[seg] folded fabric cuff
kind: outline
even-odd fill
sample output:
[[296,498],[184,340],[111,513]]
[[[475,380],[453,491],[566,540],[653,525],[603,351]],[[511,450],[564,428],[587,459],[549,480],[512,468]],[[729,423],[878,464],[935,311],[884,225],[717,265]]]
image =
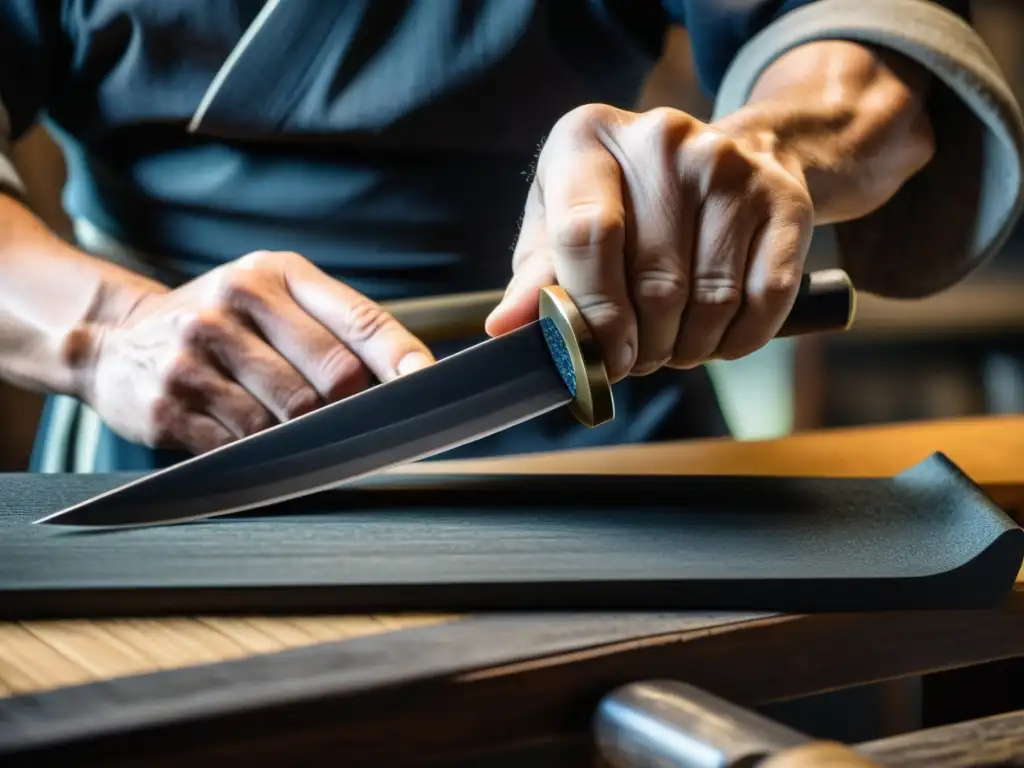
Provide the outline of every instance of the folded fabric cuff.
[[896,51],[926,67],[935,76],[928,104],[937,141],[935,158],[879,210],[852,222],[836,225],[835,234],[841,262],[859,289],[891,298],[920,298],[951,286],[1000,250],[1024,209],[1023,187],[1024,121],[1011,89],[988,47],[966,20],[929,0],[821,0],[783,15],[747,43],[732,62],[715,100],[715,120],[742,107],[765,69],[791,49],[810,42],[831,39],[851,40]]

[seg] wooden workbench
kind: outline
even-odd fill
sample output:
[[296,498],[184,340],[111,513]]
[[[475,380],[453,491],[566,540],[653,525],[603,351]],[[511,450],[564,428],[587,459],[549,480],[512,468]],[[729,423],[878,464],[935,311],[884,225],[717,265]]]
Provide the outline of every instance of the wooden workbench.
[[[349,756],[369,755],[393,764],[425,750],[460,750],[500,742],[527,740],[581,727],[580,718],[593,699],[618,682],[666,674],[701,685],[744,704],[761,704],[852,685],[1024,655],[1024,582],[1020,582],[1008,604],[999,610],[829,615],[644,614],[617,616],[449,616],[213,617],[0,623],[0,697],[47,693],[69,696],[76,722],[94,715],[91,704],[128,707],[133,683],[114,689],[113,683],[74,688],[89,681],[121,681],[133,675],[188,668],[196,685],[225,689],[248,677],[270,678],[288,666],[286,649],[322,650],[338,685],[338,713],[347,712],[326,734],[308,734],[311,751],[344,749]],[[891,476],[939,450],[961,467],[1008,512],[1024,512],[1024,417],[999,417],[913,425],[826,431],[761,442],[705,441],[481,461],[423,464],[424,471],[578,472],[859,476]],[[386,738],[378,721],[360,712],[380,690],[401,691],[410,684],[416,694],[389,699],[387,727],[405,727],[402,739]],[[250,731],[246,746],[267,757],[295,743],[262,728]],[[228,677],[201,674],[204,664],[243,659]],[[165,713],[177,708],[190,718],[182,686],[167,694]],[[166,691],[158,677],[149,679],[147,691]],[[331,708],[329,695],[317,706]],[[168,764],[187,759],[176,753]]]

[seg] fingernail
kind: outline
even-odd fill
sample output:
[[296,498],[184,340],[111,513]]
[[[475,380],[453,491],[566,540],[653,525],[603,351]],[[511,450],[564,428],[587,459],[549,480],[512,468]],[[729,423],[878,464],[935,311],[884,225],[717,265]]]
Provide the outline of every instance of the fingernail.
[[400,377],[409,374],[427,367],[433,362],[429,356],[417,351],[408,354],[401,359],[397,366],[397,372]]

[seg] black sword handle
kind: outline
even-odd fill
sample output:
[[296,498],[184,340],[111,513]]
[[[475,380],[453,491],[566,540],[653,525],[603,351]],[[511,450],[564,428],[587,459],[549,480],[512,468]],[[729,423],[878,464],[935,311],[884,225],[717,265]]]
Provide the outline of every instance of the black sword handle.
[[856,291],[847,273],[840,269],[828,269],[803,274],[798,294],[790,312],[776,336],[780,338],[799,336],[822,332],[845,331],[851,327],[855,319],[857,303]]
[[[554,325],[562,343],[550,349],[560,370],[564,367],[568,380],[573,382],[573,399],[567,406],[579,423],[594,428],[614,418],[614,398],[600,348],[575,302],[561,286],[547,286],[540,291],[539,312],[541,321]],[[793,306],[776,337],[801,335],[832,330],[845,330],[852,325],[856,308],[856,293],[846,272],[836,269],[809,273],[803,277]]]
[[[382,305],[414,335],[428,344],[475,337],[482,334],[486,318],[499,303],[503,295],[501,289],[386,302]],[[805,274],[791,311],[776,338],[790,337],[814,333],[845,330],[852,325],[856,310],[856,292],[848,275],[840,269],[828,269]]]

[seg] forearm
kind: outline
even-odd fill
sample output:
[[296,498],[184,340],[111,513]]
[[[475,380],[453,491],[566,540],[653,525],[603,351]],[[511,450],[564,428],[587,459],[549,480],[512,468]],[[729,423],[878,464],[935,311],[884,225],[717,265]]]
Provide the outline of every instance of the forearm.
[[0,378],[27,388],[75,395],[79,394],[80,371],[87,361],[83,360],[85,329],[114,322],[129,310],[138,297],[151,290],[164,290],[160,285],[76,249],[54,234],[26,208],[9,196],[0,193]]
[[772,151],[788,166],[802,174],[813,199],[817,224],[828,224],[860,218],[885,204],[907,180],[927,164],[934,152],[934,140],[925,103],[930,75],[917,65],[897,55],[845,41],[823,41],[801,46],[787,53],[766,70],[757,83],[746,106],[715,124],[726,132],[742,136],[759,150]]

